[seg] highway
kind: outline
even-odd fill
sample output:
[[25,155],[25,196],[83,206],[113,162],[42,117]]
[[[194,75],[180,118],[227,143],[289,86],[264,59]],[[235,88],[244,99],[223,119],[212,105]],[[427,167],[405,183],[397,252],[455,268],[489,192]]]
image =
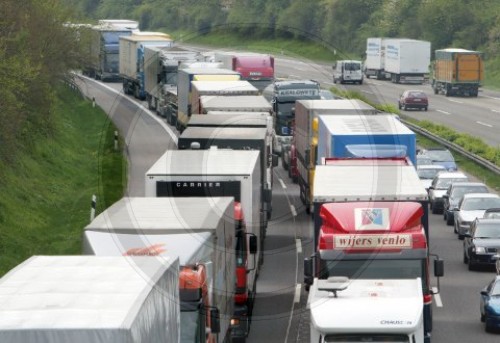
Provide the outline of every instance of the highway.
[[[308,318],[305,306],[307,294],[301,286],[303,258],[311,253],[312,220],[305,213],[299,198],[298,186],[291,183],[283,169],[279,166],[275,171],[275,180],[273,194],[273,217],[269,225],[265,246],[265,261],[259,277],[252,327],[247,342],[308,342]],[[452,227],[446,226],[441,215],[430,215],[430,251],[445,260],[445,275],[441,282],[441,292],[434,302],[434,327],[432,343],[468,342],[498,342],[498,335],[484,333],[484,324],[479,321],[479,291],[495,276],[492,270],[470,272],[462,262],[462,244],[453,233]],[[176,134],[163,120],[152,114],[136,101],[121,94],[121,84],[104,84],[83,78],[80,82],[83,90],[89,98],[95,98],[96,104],[105,110],[125,138],[129,163],[128,196],[144,196],[144,173],[165,150],[175,148]],[[500,94],[482,91],[479,98],[447,98],[441,95],[435,96],[425,88],[430,97],[431,108],[427,113],[408,111],[404,113],[420,118],[428,116],[435,121],[456,125],[456,129],[487,139],[492,144],[499,145],[498,129],[500,125],[499,114],[493,111],[500,102]],[[326,84],[331,78],[330,68],[278,58],[277,68],[279,77],[287,75],[314,78]],[[346,86],[346,88],[355,88],[384,102],[395,103],[398,94],[407,87],[369,79],[363,86]],[[431,278],[432,285],[436,287],[436,280]],[[449,116],[439,111],[449,112]]]

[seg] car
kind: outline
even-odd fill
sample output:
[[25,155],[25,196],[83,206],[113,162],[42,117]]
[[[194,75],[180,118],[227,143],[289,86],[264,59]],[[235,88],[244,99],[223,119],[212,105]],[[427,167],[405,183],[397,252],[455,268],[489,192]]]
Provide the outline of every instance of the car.
[[483,217],[485,211],[490,208],[496,208],[500,207],[500,195],[489,193],[471,193],[469,194],[465,194],[460,201],[458,206],[455,210],[455,217],[454,230],[460,240],[464,239],[465,234],[469,232],[471,223],[477,218]]
[[428,98],[425,92],[421,90],[405,90],[400,96],[398,100],[398,109],[408,110],[410,108],[422,109],[426,111],[428,110],[429,102]]
[[443,204],[443,196],[451,183],[456,182],[464,182],[468,181],[468,177],[464,174],[460,172],[439,172],[433,179],[428,191],[429,197],[430,208],[433,214],[442,213],[440,212],[444,209]]
[[442,165],[449,171],[457,171],[457,166],[455,160],[452,154],[448,149],[440,147],[427,148],[429,149],[422,150],[422,154],[423,154],[430,158],[432,162],[431,164],[435,164]]
[[500,275],[497,275],[484,289],[480,291],[480,320],[485,323],[485,331],[489,332],[491,330],[500,328]]
[[486,210],[483,216],[483,218],[500,218],[500,208],[491,208]]
[[447,225],[453,225],[454,221],[454,210],[457,206],[464,194],[473,193],[490,193],[487,187],[484,183],[476,182],[458,182],[451,183],[443,197],[443,218],[446,222]]
[[430,186],[432,182],[432,181],[437,174],[438,173],[442,171],[446,171],[446,169],[442,166],[429,164],[431,165],[418,165],[417,163],[417,173],[422,183],[427,191]]
[[417,154],[416,158],[416,162],[417,166],[422,165],[431,165],[433,164],[432,159],[424,154],[420,153],[421,154]]
[[500,219],[494,219],[476,218],[472,223],[470,227],[470,232],[464,233],[463,254],[463,262],[468,265],[468,269],[472,270],[477,266],[483,265],[488,266],[495,266],[497,259],[496,260],[497,255],[500,251]]

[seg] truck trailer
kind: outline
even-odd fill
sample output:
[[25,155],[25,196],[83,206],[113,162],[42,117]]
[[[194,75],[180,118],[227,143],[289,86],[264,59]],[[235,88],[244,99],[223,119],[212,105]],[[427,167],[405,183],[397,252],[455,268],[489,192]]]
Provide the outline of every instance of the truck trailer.
[[144,51],[144,65],[145,85],[146,99],[149,110],[155,110],[161,117],[166,117],[169,90],[177,87],[177,77],[179,65],[183,63],[188,63],[197,61],[200,57],[200,53],[195,51],[187,50],[176,46],[172,47],[145,46]]
[[[121,36],[119,39],[119,54],[120,58],[119,71],[123,81],[123,90],[125,94],[134,95],[135,99],[146,100],[146,93],[145,86],[146,82],[145,77],[149,75],[145,73],[145,46],[151,46],[172,47],[173,41],[169,35],[161,32],[137,32],[130,36]],[[154,81],[158,81],[156,77]]]
[[374,77],[378,80],[382,80],[385,79],[385,57],[386,53],[385,46],[385,42],[386,38],[378,37],[367,38],[366,53],[366,58],[364,62],[364,73],[367,78]]
[[65,343],[70,342],[116,343],[129,342],[180,342],[180,325],[178,273],[179,263],[178,258],[125,257],[67,256],[33,256],[7,273],[0,281],[0,341],[4,343],[37,342]]
[[272,215],[272,203],[273,169],[277,164],[277,157],[273,158],[272,151],[272,131],[270,132],[267,127],[189,127],[178,137],[178,149],[191,149],[195,143],[197,149],[208,149],[213,146],[222,149],[247,150],[255,150],[259,151],[261,178],[262,207],[265,213],[265,220],[269,220]]
[[274,58],[272,55],[259,53],[241,52],[216,51],[213,57],[214,61],[222,63],[224,68],[231,69],[241,74],[243,80],[247,80],[261,92],[270,84],[274,81]]
[[422,84],[429,73],[429,69],[431,64],[431,43],[427,41],[408,39],[384,39],[385,47],[385,62],[384,62],[386,78],[390,79],[394,83],[407,83]]
[[289,174],[292,179],[296,179],[299,184],[300,192],[300,197],[308,213],[310,210],[312,195],[312,188],[314,177],[314,170],[316,166],[320,161],[317,157],[319,137],[318,134],[319,121],[318,117],[321,115],[350,115],[355,117],[358,115],[374,115],[380,112],[373,107],[360,100],[352,99],[339,99],[337,100],[297,100],[295,107],[295,130],[291,144]]
[[308,297],[307,308],[310,315],[310,342],[401,342],[424,343],[422,286],[420,278],[412,279],[351,279],[343,277],[332,277],[327,279],[315,279]]
[[104,211],[85,227],[83,235],[83,254],[102,256],[133,256],[144,255],[165,258],[178,258],[180,265],[178,271],[181,312],[180,330],[183,342],[223,342],[228,341],[231,329],[230,319],[236,319],[234,306],[237,282],[236,273],[242,264],[236,265],[237,258],[247,263],[246,234],[235,219],[235,209],[233,199],[229,197],[199,198],[186,198],[126,197],[120,200]]
[[245,95],[223,96],[224,95],[214,96],[205,95],[200,97],[200,104],[201,108],[200,112],[205,114],[205,113],[217,111],[234,112],[266,112],[271,114],[272,110],[271,104],[261,95]]
[[462,49],[449,48],[449,49],[435,50],[435,57],[432,84],[433,89],[435,94],[441,93],[446,96],[457,95],[465,95],[477,97],[482,82],[484,77],[484,68],[481,52]]
[[[327,280],[332,277],[346,277],[357,280],[374,279],[413,279],[418,278],[421,283],[421,304],[423,312],[423,336],[426,342],[430,342],[432,327],[432,295],[437,292],[431,289],[429,277],[429,259],[428,236],[426,211],[421,202],[406,200],[402,194],[399,200],[389,197],[383,198],[374,194],[367,200],[354,190],[355,195],[343,195],[341,199],[329,199],[318,208],[318,215],[315,223],[316,253],[304,261],[305,281],[306,289],[313,284],[313,278]],[[438,278],[444,275],[443,261],[437,257],[434,261],[434,275]],[[378,174],[377,166],[371,165],[372,173]],[[401,180],[405,176],[400,175]]]

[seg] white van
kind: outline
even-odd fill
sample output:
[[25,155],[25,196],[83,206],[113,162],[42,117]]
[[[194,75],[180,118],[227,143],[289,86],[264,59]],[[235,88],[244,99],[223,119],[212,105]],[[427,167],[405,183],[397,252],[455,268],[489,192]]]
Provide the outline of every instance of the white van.
[[334,64],[333,69],[334,70],[333,75],[333,83],[339,82],[342,84],[348,82],[362,84],[363,82],[362,66],[362,62],[357,60],[339,60]]

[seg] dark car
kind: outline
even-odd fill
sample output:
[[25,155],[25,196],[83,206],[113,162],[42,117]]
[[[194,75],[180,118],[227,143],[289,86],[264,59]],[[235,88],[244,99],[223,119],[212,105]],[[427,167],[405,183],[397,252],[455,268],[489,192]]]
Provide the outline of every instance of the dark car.
[[429,148],[422,151],[421,153],[430,158],[433,164],[438,164],[443,166],[449,171],[457,171],[457,166],[454,157],[448,149],[440,147],[432,147],[434,148]]
[[451,183],[446,192],[443,196],[443,208],[444,206],[443,215],[444,219],[446,222],[446,224],[450,226],[454,224],[454,209],[457,208],[460,201],[464,194],[473,193],[490,193],[486,185],[482,183],[478,182],[459,182],[459,183]]
[[480,293],[480,318],[482,322],[485,322],[485,330],[488,332],[500,328],[500,275],[497,275]]
[[497,254],[500,254],[500,219],[492,219],[476,218],[472,223],[470,227],[470,231],[464,234],[465,237],[463,247],[464,247],[463,262],[469,265],[468,266],[469,270],[473,270],[475,266],[483,265],[490,266],[495,266]]
[[427,111],[429,104],[428,98],[425,92],[418,90],[407,90],[401,94],[398,100],[398,105],[399,109],[406,110],[410,108],[422,109]]

